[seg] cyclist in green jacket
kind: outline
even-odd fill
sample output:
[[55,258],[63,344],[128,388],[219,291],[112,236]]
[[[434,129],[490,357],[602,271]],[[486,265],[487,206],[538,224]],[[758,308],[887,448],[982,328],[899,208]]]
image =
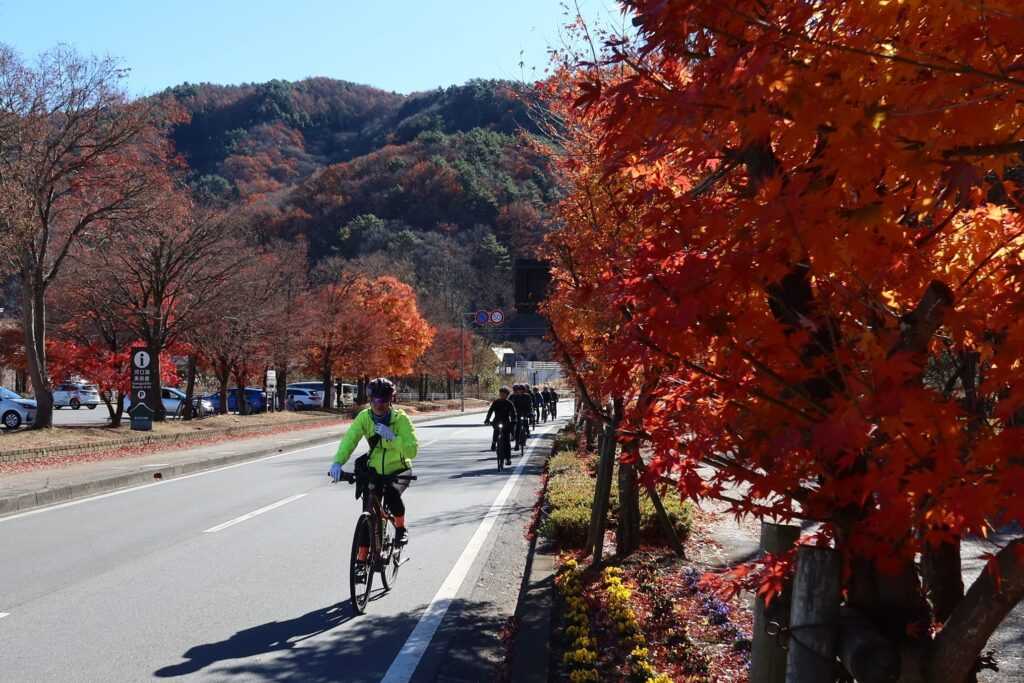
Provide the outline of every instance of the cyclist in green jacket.
[[[405,413],[392,405],[395,392],[394,384],[386,378],[377,378],[368,384],[370,407],[359,413],[341,440],[329,474],[334,482],[339,481],[342,475],[342,467],[349,459],[361,439],[366,438],[371,448],[368,465],[382,493],[382,502],[394,517],[396,530],[395,543],[406,543],[408,538],[405,522],[405,506],[400,496],[405,487],[384,478],[410,469],[411,462],[417,455],[418,443],[413,424]],[[369,549],[362,546],[359,551],[360,559],[364,559]]]

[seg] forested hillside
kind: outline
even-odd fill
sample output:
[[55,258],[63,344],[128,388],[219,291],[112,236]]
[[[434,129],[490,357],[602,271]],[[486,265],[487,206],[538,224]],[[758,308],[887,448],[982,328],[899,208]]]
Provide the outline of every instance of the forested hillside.
[[511,262],[517,256],[529,255],[545,232],[545,209],[555,194],[548,162],[525,141],[536,129],[529,115],[530,94],[511,82],[483,81],[406,96],[341,81],[317,78],[294,83],[281,81],[237,86],[181,85],[162,94],[185,113],[185,121],[174,128],[171,138],[189,167],[189,181],[203,201],[241,207],[264,239],[305,240],[311,263],[393,273],[412,283],[428,316],[436,322],[456,322],[458,312],[480,306],[511,306]]

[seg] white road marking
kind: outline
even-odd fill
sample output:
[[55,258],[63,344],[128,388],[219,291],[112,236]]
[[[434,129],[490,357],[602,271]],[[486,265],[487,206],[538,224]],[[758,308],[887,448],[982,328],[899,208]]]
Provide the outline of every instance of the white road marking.
[[[0,523],[6,522],[50,511],[57,510],[85,503],[159,486],[164,486],[189,479],[262,462],[277,458],[323,447],[328,445],[336,439],[332,438],[321,444],[310,446],[226,466],[132,487],[45,507],[37,508],[20,513],[0,517]],[[425,421],[424,425],[449,419],[457,419],[463,416],[448,416],[435,420]]]
[[205,530],[203,533],[215,533],[232,526],[248,520],[267,512],[285,505],[305,497],[307,493],[300,493],[261,508],[218,525]]
[[0,612],[0,619],[2,619],[10,615],[10,613],[6,612]]
[[[433,598],[382,679],[380,683],[407,683],[411,678],[434,635],[483,546],[534,449],[519,457],[514,474],[509,478],[450,572]],[[548,432],[555,424],[541,432],[534,432],[539,435]]]
[[132,492],[151,488],[157,486],[166,486],[180,481],[262,462],[277,458],[323,447],[331,444],[320,444],[230,465],[222,467],[154,482],[68,502],[46,507],[31,510],[0,518],[1,523],[54,510],[70,507],[84,503],[108,498]]

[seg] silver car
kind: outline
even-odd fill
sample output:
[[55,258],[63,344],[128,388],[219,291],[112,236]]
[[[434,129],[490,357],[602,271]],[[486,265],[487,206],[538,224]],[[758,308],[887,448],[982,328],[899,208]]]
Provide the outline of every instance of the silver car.
[[78,382],[67,382],[58,385],[53,391],[53,404],[55,408],[70,407],[76,410],[84,406],[90,409],[94,409],[101,403],[97,386]]
[[23,425],[33,425],[37,406],[35,400],[23,398],[13,391],[0,387],[0,423],[5,429],[13,430]]

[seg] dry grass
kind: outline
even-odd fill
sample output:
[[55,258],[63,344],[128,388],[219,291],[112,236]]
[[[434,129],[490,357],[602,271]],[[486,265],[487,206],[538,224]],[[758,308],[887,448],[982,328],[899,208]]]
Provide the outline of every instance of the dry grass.
[[[146,432],[131,432],[127,417],[118,428],[89,425],[61,426],[43,430],[21,430],[11,433],[0,433],[0,452],[37,448],[52,448],[79,445],[101,445],[106,442],[128,438],[134,435],[146,435]],[[314,412],[276,412],[246,416],[224,415],[193,421],[170,420],[154,424],[151,434],[209,433],[214,434],[226,428],[237,427],[255,428],[262,427],[279,427],[295,424],[322,422],[341,418],[336,415]]]

